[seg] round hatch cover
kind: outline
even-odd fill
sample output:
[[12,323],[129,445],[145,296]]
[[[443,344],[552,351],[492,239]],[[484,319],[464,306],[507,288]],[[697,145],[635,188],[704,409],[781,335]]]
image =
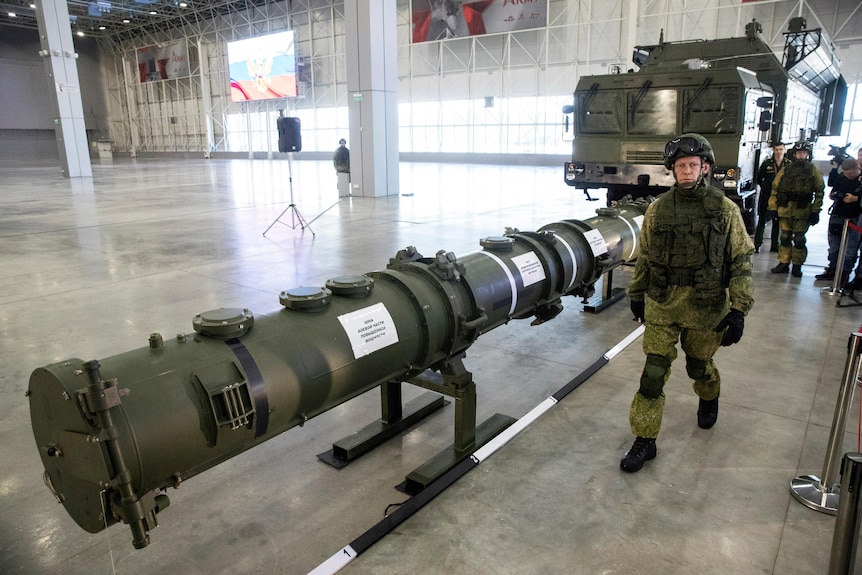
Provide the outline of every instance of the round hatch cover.
[[308,311],[316,311],[321,309],[328,305],[330,301],[332,292],[327,289],[315,287],[300,286],[281,292],[280,297],[280,303],[284,306],[290,309]]
[[203,335],[227,338],[243,336],[253,325],[254,316],[248,309],[232,308],[219,308],[201,313],[193,318],[193,326],[195,331]]
[[496,251],[511,251],[514,245],[515,241],[513,238],[504,236],[489,236],[491,237],[486,237],[480,240],[480,244],[485,250]]
[[326,287],[336,295],[349,296],[365,296],[370,294],[373,288],[374,280],[366,276],[356,275],[346,275],[326,280]]

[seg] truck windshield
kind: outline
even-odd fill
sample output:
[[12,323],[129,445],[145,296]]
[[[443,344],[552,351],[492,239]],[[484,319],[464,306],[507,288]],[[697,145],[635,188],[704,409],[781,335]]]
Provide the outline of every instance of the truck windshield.
[[621,134],[623,113],[621,92],[616,90],[603,92],[592,90],[588,92],[579,92],[578,97],[578,116],[579,132],[585,134]]
[[627,92],[628,120],[628,134],[675,135],[677,131],[676,127],[677,93],[676,89],[655,89],[649,90],[646,85],[638,91],[631,91]]
[[740,109],[740,88],[733,86],[715,87],[683,90],[683,132],[694,132],[703,134],[734,133],[738,132],[740,125],[739,117]]

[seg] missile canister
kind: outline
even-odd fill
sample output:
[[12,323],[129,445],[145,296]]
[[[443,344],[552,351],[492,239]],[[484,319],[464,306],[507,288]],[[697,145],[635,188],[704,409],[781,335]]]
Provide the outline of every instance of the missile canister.
[[194,333],[166,339],[154,332],[146,347],[98,360],[70,359],[34,370],[28,391],[34,437],[45,468],[46,483],[76,522],[93,534],[118,521],[131,525],[134,547],[146,547],[159,510],[168,504],[163,491],[384,382],[406,380],[466,350],[478,336],[515,318],[536,317],[538,323],[552,318],[561,310],[560,297],[566,295],[589,295],[601,274],[635,258],[645,204],[598,209],[599,215],[584,221],[567,220],[547,225],[536,232],[513,231],[479,241],[483,249],[459,258],[443,251],[427,259],[411,247],[400,251],[384,270],[327,280],[324,287],[301,287],[281,292],[281,309],[260,315],[238,307],[207,311],[193,318]]

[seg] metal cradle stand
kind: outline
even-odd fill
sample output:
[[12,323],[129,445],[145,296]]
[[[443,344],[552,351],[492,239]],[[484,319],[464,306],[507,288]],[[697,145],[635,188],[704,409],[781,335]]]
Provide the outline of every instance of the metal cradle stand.
[[[265,237],[267,233],[276,223],[280,223],[295,230],[298,226],[304,231],[307,227],[314,237],[315,233],[295,204],[294,200],[292,174],[292,166],[293,152],[288,152],[289,179],[290,203],[263,233]],[[289,224],[280,220],[289,210],[291,213],[291,223]]]
[[416,398],[402,410],[400,382],[386,382],[381,387],[382,419],[366,426],[357,432],[334,443],[332,450],[317,455],[320,460],[338,468],[344,467],[360,456],[398,434],[445,405],[444,395],[455,400],[454,443],[406,476],[405,482],[396,487],[401,491],[414,496],[467,457],[476,449],[492,439],[515,421],[512,417],[497,413],[480,424],[476,425],[476,386],[471,373],[464,367],[462,354],[449,359],[438,371],[427,370],[406,382],[433,391]]
[[836,483],[841,459],[840,451],[845,430],[847,415],[851,404],[860,366],[859,360],[862,349],[862,328],[857,332],[852,334],[841,387],[839,393],[827,447],[827,451],[821,476],[808,475],[798,476],[790,482],[791,493],[800,503],[814,510],[833,515],[837,514],[840,489],[840,484]]
[[599,313],[626,295],[625,288],[613,286],[613,278],[614,270],[613,269],[603,273],[601,280],[602,284],[601,294],[590,297],[585,297],[581,303],[584,304],[583,311],[593,313]]

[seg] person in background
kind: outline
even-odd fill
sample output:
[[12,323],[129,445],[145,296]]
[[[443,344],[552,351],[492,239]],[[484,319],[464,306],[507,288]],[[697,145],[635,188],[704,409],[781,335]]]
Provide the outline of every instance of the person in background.
[[[854,291],[857,290],[862,290],[862,234],[859,235],[857,251],[858,263],[853,280],[849,282],[845,285],[845,289]],[[862,170],[862,146],[857,151],[857,162]],[[862,227],[862,213],[855,223],[858,227]]]
[[[837,264],[841,242],[847,220],[857,222],[862,211],[860,207],[860,167],[857,160],[850,158],[843,161],[841,165],[841,172],[833,180],[833,186],[828,197],[833,200],[833,204],[829,211],[830,215],[828,227],[828,266],[822,273],[815,276],[816,280],[832,281],[837,273]],[[847,230],[845,250],[839,287],[846,283],[855,262],[859,239],[859,234],[851,228]]]
[[778,252],[780,231],[777,220],[768,216],[768,203],[774,179],[780,170],[792,162],[785,156],[786,148],[784,144],[779,142],[773,145],[772,149],[773,155],[762,162],[757,174],[756,182],[760,188],[760,193],[758,199],[758,222],[756,227],[754,239],[755,253],[760,253],[760,248],[763,242],[765,228],[767,221],[771,221],[770,252]]
[[337,185],[339,197],[346,197],[350,195],[350,157],[348,148],[346,146],[346,139],[339,139],[339,146],[336,150],[333,156],[333,164],[337,174]]
[[346,146],[346,140],[342,138],[339,141],[339,146],[336,150],[333,156],[333,164],[336,172],[345,173],[350,173],[350,158],[349,151]]
[[635,442],[619,463],[623,471],[636,472],[657,455],[656,438],[660,430],[665,400],[663,388],[670,374],[670,367],[677,355],[676,343],[680,343],[686,358],[686,371],[699,398],[697,425],[708,430],[717,422],[721,379],[712,358],[720,347],[737,343],[742,336],[745,316],[753,305],[752,255],[754,246],[747,232],[738,207],[719,190],[706,184],[704,178],[715,161],[712,145],[702,135],[689,133],[667,142],[663,155],[665,166],[674,173],[675,184],[648,207],[641,227],[640,252],[628,290],[634,318],[645,323],[643,344],[646,360],[638,389],[631,404],[629,418]]
[[778,216],[781,233],[778,255],[779,264],[771,269],[771,273],[787,273],[792,270],[793,277],[803,277],[802,266],[807,259],[806,234],[809,227],[817,224],[822,206],[825,185],[823,175],[810,160],[811,148],[810,142],[797,142],[789,152],[792,162],[778,173],[774,180],[768,206],[771,216]]

